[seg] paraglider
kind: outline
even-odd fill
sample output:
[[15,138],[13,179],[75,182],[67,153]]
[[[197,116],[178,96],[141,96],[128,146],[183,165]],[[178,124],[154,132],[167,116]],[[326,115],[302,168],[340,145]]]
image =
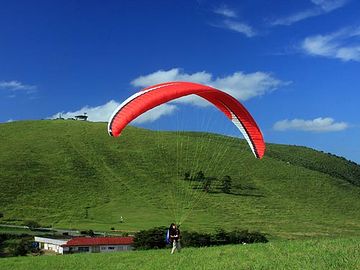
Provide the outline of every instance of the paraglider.
[[168,240],[172,245],[171,255],[172,254],[175,252],[176,249],[179,253],[181,251],[180,236],[180,231],[179,226],[178,226],[174,223],[172,223],[169,228],[167,232],[167,236],[169,236],[169,240]]
[[124,101],[113,113],[108,123],[108,131],[109,135],[116,137],[120,135],[123,129],[133,120],[147,111],[162,104],[178,98],[194,94],[210,102],[226,115],[241,132],[248,143],[255,157],[261,159],[265,151],[265,145],[261,131],[253,118],[243,105],[234,97],[222,91],[212,87],[190,82],[168,82],[148,87],[136,93]]

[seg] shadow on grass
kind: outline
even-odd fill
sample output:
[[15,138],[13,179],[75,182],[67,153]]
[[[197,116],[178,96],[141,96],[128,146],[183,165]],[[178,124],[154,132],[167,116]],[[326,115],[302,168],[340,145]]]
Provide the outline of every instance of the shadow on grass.
[[234,192],[226,193],[218,191],[210,191],[207,193],[212,194],[224,194],[236,196],[253,197],[265,197],[264,195],[260,194],[256,194],[244,193],[240,193]]
[[[201,192],[205,192],[209,194],[221,194],[237,196],[252,197],[265,197],[265,195],[261,194],[241,193],[243,192],[231,192],[227,193],[220,191],[212,190],[206,191],[202,188],[200,187],[194,187],[191,189]],[[255,187],[254,189],[256,189]]]

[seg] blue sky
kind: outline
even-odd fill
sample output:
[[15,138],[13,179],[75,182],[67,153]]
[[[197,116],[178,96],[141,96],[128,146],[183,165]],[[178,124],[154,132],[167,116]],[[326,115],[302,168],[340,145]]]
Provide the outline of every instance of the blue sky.
[[[360,21],[359,16],[360,2],[353,0],[251,1],[17,1],[1,2],[0,15],[0,122],[53,117],[61,112],[66,118],[78,113],[87,112],[92,121],[106,121],[114,108],[122,101],[143,87],[156,83],[173,80],[187,80],[211,85],[230,93],[242,101],[258,122],[267,142],[302,145],[333,153],[360,163],[360,129],[358,105],[360,98]],[[194,99],[170,103],[156,109],[136,120],[134,124],[149,128],[174,129],[180,126],[184,129],[202,129],[203,117],[213,117],[215,125],[211,127],[211,131],[232,135],[239,134],[216,110]],[[181,117],[181,125],[174,126],[174,119]]]

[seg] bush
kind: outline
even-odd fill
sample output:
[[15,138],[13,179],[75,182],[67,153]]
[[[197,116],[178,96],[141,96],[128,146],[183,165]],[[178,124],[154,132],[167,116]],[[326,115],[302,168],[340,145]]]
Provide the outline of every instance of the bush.
[[247,244],[256,243],[264,243],[269,242],[263,233],[257,232],[250,232],[247,230],[236,230],[228,232],[222,229],[218,229],[214,234],[210,234],[193,232],[187,232],[185,230],[182,234],[182,241],[183,245],[188,246],[198,247],[207,246],[216,246],[230,244],[234,244],[249,243]]
[[1,246],[3,242],[9,239],[11,235],[9,234],[2,233],[1,235],[0,233],[0,246]]
[[28,226],[30,230],[38,228],[42,227],[41,226],[37,221],[32,220],[28,220],[23,223],[25,225],[23,226]]
[[33,246],[33,237],[32,235],[24,234],[19,234],[1,233],[0,236],[0,252],[4,256],[24,256],[28,254],[30,252],[35,253],[39,253],[39,249],[35,246]]
[[[214,246],[230,244],[255,243],[264,243],[269,242],[263,233],[257,232],[250,232],[247,230],[242,230],[226,231],[222,229],[218,229],[214,234],[205,233],[191,232],[185,231],[181,232],[181,241],[182,245],[190,247],[197,247]],[[133,247],[136,249],[152,249],[165,248],[166,246],[165,238],[167,229],[166,227],[157,227],[155,228],[141,231],[135,234],[134,239]]]
[[94,231],[90,229],[91,230],[84,230],[80,231],[81,236],[82,235],[86,235],[92,237],[96,236],[95,235]]
[[201,247],[210,246],[211,244],[211,234],[194,232],[190,232],[184,231],[185,232],[181,232],[181,241],[182,245],[186,246],[197,247]]
[[221,181],[221,190],[223,193],[230,194],[232,186],[232,180],[230,176],[227,175],[223,177]]
[[135,233],[134,238],[133,246],[134,248],[139,250],[139,249],[143,250],[144,249],[152,249],[165,248],[166,246],[165,238],[167,229],[166,227],[157,227],[147,230],[143,230],[139,232]]
[[25,256],[29,253],[33,253],[33,254],[41,252],[37,246],[33,245],[33,241],[32,237],[30,238],[21,238],[21,241],[17,240],[14,242],[12,244],[10,248],[10,254],[13,256]]
[[226,244],[235,243],[230,241],[230,240],[234,240],[230,237],[231,233],[232,232],[227,232],[223,229],[217,229],[216,233],[212,235],[211,244],[212,245],[222,245]]
[[13,256],[26,256],[30,249],[28,242],[24,240],[22,240],[19,243],[15,244],[14,248],[13,246]]
[[248,243],[246,244],[257,243],[266,243],[269,241],[268,240],[265,235],[259,232],[250,232],[247,230],[241,230],[243,231],[238,230],[234,230],[234,231],[228,233],[229,237],[229,241],[231,244]]

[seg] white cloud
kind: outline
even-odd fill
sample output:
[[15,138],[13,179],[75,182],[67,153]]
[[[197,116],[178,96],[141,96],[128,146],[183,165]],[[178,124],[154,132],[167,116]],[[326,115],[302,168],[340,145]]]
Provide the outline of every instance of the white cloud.
[[224,20],[223,23],[223,27],[236,32],[241,33],[247,36],[248,37],[252,37],[256,35],[257,34],[253,28],[249,25],[244,23],[232,20]]
[[[182,72],[179,68],[174,68],[166,71],[160,70],[150,74],[138,77],[131,82],[132,85],[138,87],[146,87],[155,84],[171,81],[189,81],[209,85],[222,90],[230,94],[236,98],[243,101],[272,92],[273,91],[282,86],[289,84],[289,82],[284,82],[274,77],[269,73],[260,72],[248,73],[248,74],[238,71],[228,76],[220,77],[215,77],[210,73],[203,71],[190,74]],[[206,102],[202,99],[194,95],[192,95],[173,101],[175,102],[188,103],[201,106],[207,106],[209,102]]]
[[174,68],[166,71],[164,70],[160,70],[153,73],[138,77],[131,82],[132,85],[136,87],[145,87],[165,82],[172,81],[191,81],[205,84],[212,80],[212,75],[204,71],[198,72],[192,74],[182,73],[180,69]]
[[13,119],[9,119],[5,122],[8,123],[14,122],[14,120]]
[[274,25],[290,25],[294,23],[308,18],[317,16],[322,14],[323,13],[321,9],[315,8],[317,9],[311,9],[299,12],[291,15],[287,17],[279,18],[272,22],[271,24]]
[[[55,119],[60,116],[66,119],[69,118],[73,118],[77,115],[82,115],[86,113],[89,121],[96,122],[107,122],[115,109],[121,104],[113,100],[110,101],[102,105],[94,107],[89,106],[85,106],[79,110],[67,112],[59,112],[48,118]],[[176,109],[176,105],[165,104],[150,110],[134,120],[133,123],[138,123],[152,122],[156,120],[162,116],[171,114]]]
[[30,91],[28,90],[34,91],[36,88],[36,86],[32,85],[27,85],[15,80],[11,80],[13,81],[0,81],[0,89],[14,91],[21,90],[25,90]]
[[312,36],[305,38],[301,45],[302,50],[306,53],[310,55],[316,56],[320,56],[339,59],[343,61],[360,61],[360,27],[356,28],[346,28],[330,34],[324,35],[318,35]]
[[285,17],[279,18],[270,23],[273,25],[292,25],[292,24],[309,18],[314,17],[325,14],[342,7],[349,1],[347,0],[311,0],[311,1],[315,6],[309,9],[301,11],[298,12]]
[[219,23],[215,24],[211,24],[212,26],[222,28],[228,29],[245,35],[245,36],[250,37],[257,35],[256,31],[249,25],[243,22],[236,20],[237,16],[236,12],[225,5],[219,7],[214,10],[214,13],[218,14],[226,18]]
[[295,130],[299,131],[322,132],[332,132],[341,131],[346,129],[350,126],[344,122],[337,122],[332,118],[326,117],[328,118],[320,118],[322,117],[311,120],[307,120],[299,119],[287,120],[289,119],[279,121],[274,124],[273,129],[279,131]]
[[225,5],[224,5],[220,7],[219,7],[215,9],[214,8],[214,13],[221,15],[225,17],[232,18],[236,18],[237,16],[236,12],[233,10],[229,8]]
[[340,8],[349,2],[349,0],[311,0],[312,3],[318,6],[325,12],[330,12],[336,9]]
[[[236,72],[229,76],[213,78],[213,75],[204,71],[188,74],[181,71],[180,69],[175,68],[167,71],[160,70],[153,73],[136,78],[130,83],[136,87],[144,87],[168,81],[188,81],[200,83],[212,86],[221,89],[226,92],[241,100],[245,100],[271,92],[287,83],[275,78],[270,73],[257,72],[246,74],[242,72]],[[173,103],[185,103],[200,106],[209,106],[208,102],[197,96],[191,95],[174,101],[174,102],[161,105],[152,109],[135,119],[132,123],[139,124],[148,122],[152,122],[163,116],[171,114],[179,108]],[[82,115],[87,112],[89,121],[100,122],[107,122],[113,112],[121,103],[112,100],[102,105],[94,107],[86,106],[76,111],[64,112],[59,112],[50,117],[52,119],[58,118],[60,115],[64,118],[72,118],[76,115]]]

